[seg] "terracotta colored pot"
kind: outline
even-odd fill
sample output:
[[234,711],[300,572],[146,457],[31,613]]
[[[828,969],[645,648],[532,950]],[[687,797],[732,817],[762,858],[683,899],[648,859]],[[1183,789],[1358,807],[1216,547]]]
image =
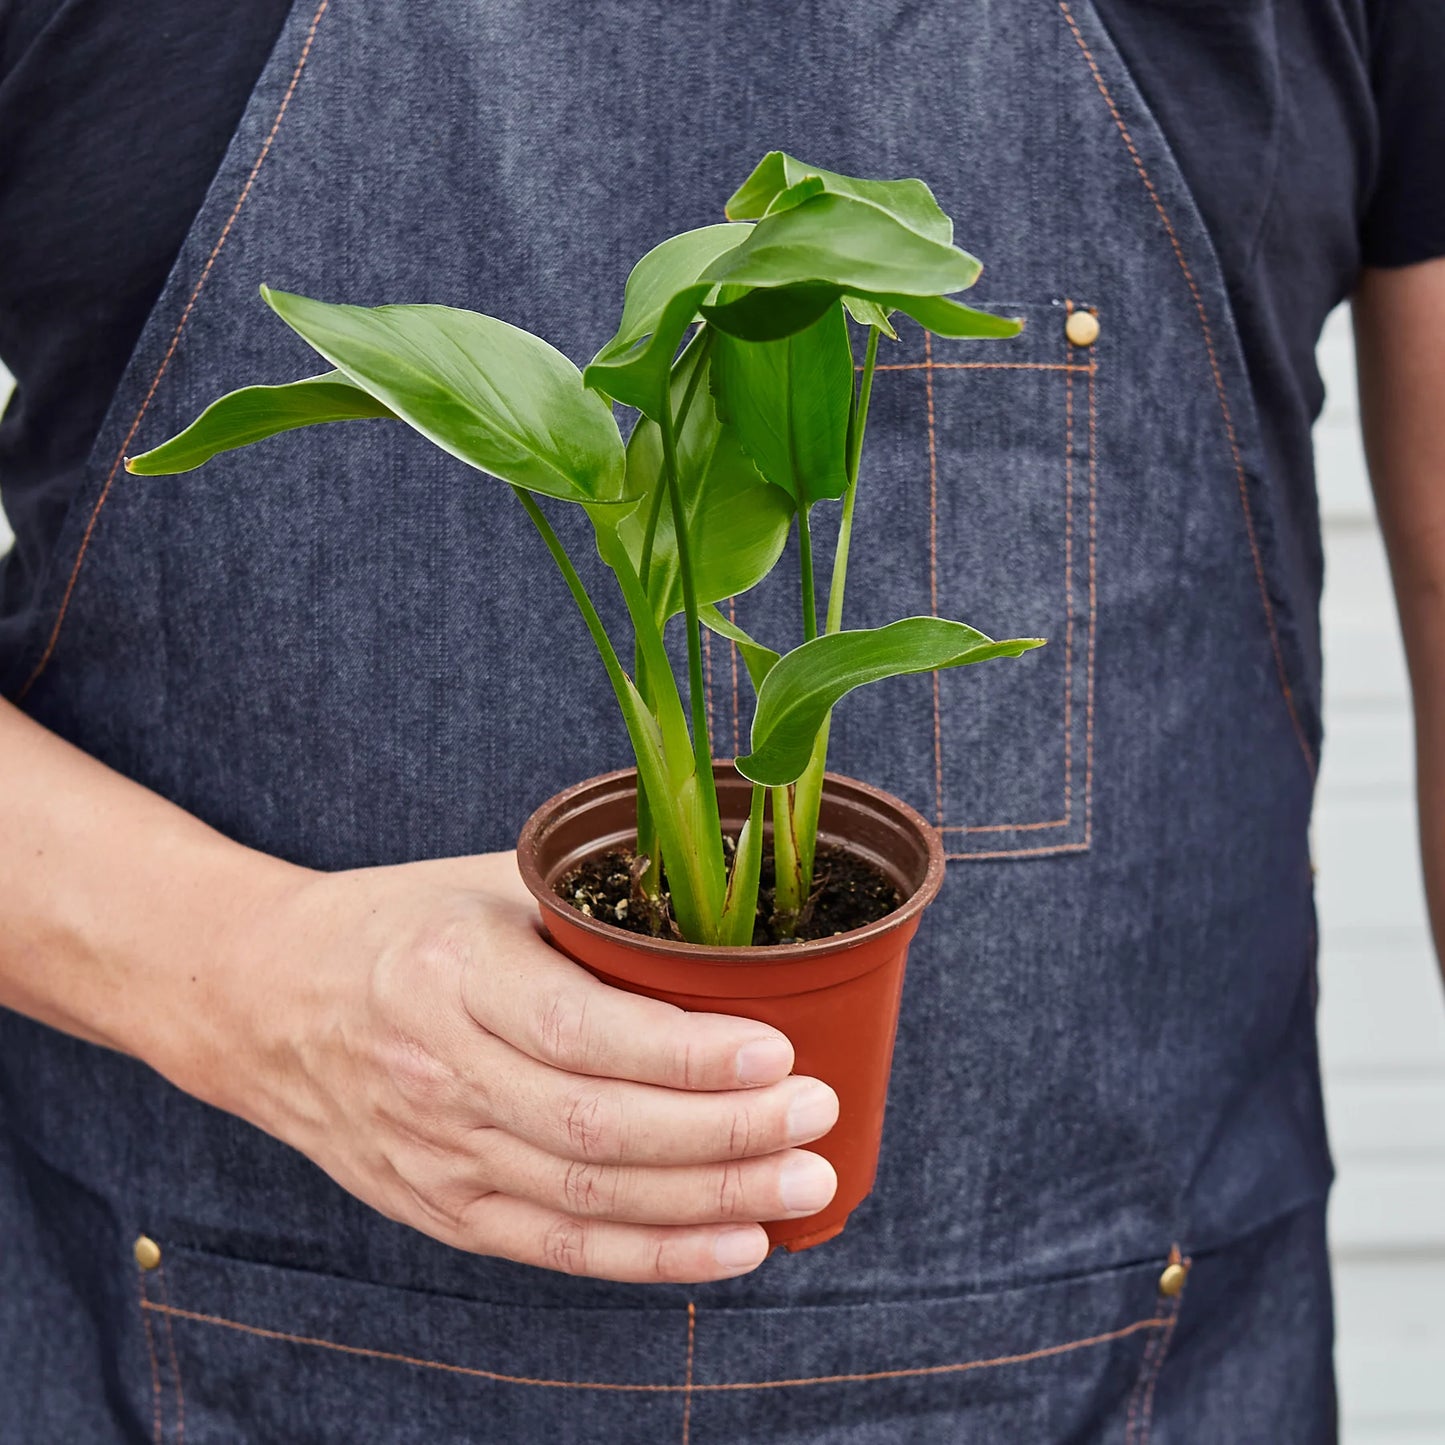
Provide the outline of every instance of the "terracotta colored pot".
[[[554,796],[531,816],[519,836],[518,857],[523,878],[539,903],[545,929],[555,946],[609,984],[693,1010],[760,1019],[782,1031],[794,1043],[796,1073],[821,1078],[837,1091],[840,1117],[828,1136],[807,1146],[828,1158],[838,1174],[838,1191],[827,1209],[806,1218],[765,1223],[771,1242],[795,1251],[835,1237],[871,1189],[875,1176],[907,951],[922,913],[942,884],[945,862],[937,832],[901,800],[854,780],[828,774],[822,800],[819,839],[876,865],[895,885],[904,904],[869,926],[803,944],[744,948],[707,947],[646,938],[598,921],[576,910],[556,893],[557,882],[591,856],[635,847],[635,771],[627,770],[592,779]],[[716,769],[723,827],[734,832],[747,817],[750,787],[728,764]]]

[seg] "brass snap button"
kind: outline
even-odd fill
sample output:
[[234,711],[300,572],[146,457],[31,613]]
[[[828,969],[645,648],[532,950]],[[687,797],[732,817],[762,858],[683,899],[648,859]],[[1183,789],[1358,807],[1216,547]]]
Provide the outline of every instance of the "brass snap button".
[[1188,1270],[1186,1266],[1178,1262],[1170,1262],[1163,1271],[1158,1282],[1158,1291],[1161,1296],[1172,1299],[1180,1294],[1186,1282]]
[[1065,330],[1068,341],[1076,347],[1083,348],[1092,345],[1099,335],[1100,327],[1097,318],[1092,312],[1077,309],[1069,314],[1066,321]]
[[138,1266],[145,1271],[153,1270],[161,1264],[161,1251],[159,1245],[147,1235],[140,1235],[135,1241],[133,1247],[133,1255]]

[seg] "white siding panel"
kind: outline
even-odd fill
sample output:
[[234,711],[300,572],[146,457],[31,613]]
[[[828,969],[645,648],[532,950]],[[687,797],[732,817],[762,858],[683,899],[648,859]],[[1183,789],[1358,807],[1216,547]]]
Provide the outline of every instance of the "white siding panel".
[[1445,1331],[1437,1307],[1445,1282],[1445,1001],[1428,928],[1417,854],[1408,682],[1384,551],[1376,526],[1359,439],[1348,321],[1342,310],[1331,319],[1318,353],[1330,400],[1315,435],[1325,545],[1325,748],[1313,837],[1321,928],[1321,1040],[1327,1106],[1338,1175],[1329,1224],[1336,1265],[1338,1350],[1344,1445],[1441,1445],[1445,1440]]

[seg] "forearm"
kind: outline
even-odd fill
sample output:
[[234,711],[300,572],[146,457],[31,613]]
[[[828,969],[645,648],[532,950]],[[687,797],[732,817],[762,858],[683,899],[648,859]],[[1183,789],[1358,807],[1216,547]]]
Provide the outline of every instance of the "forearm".
[[1420,839],[1425,882],[1438,957],[1445,963],[1445,402],[1445,262],[1436,261],[1398,270],[1366,271],[1355,299],[1354,311],[1365,444],[1382,528],[1389,553],[1414,700]]
[[87,1040],[136,1056],[194,1089],[222,1048],[221,1021],[231,1006],[225,975],[246,922],[303,871],[240,846],[163,799],[60,740],[7,703],[0,701],[0,901],[0,1004]]

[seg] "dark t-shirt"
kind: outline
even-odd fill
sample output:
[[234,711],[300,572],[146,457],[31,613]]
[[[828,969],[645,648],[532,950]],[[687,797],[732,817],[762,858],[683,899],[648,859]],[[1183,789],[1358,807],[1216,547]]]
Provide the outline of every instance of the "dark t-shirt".
[[[117,383],[290,6],[289,0],[199,5],[187,0],[0,0],[0,357],[18,378],[17,391],[0,425],[0,493],[18,539],[0,574],[0,672],[32,621],[37,579]],[[1445,254],[1445,192],[1438,161],[1445,152],[1445,6],[1438,0],[1095,0],[1174,151],[1215,242],[1232,300],[1273,466],[1286,491],[1287,525],[1316,531],[1309,430],[1323,397],[1312,354],[1325,314],[1350,291],[1361,264],[1398,266]]]

